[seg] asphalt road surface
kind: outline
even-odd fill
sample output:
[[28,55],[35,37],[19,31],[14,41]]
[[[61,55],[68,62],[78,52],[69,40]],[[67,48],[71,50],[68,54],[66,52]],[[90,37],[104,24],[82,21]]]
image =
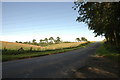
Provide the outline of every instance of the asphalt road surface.
[[89,59],[90,55],[94,54],[96,50],[96,48],[98,48],[100,44],[99,42],[95,42],[95,43],[90,44],[88,47],[75,50],[71,51],[58,54],[49,55],[45,56],[32,58],[19,60],[4,62],[2,64],[2,78],[70,78],[70,76],[69,75],[72,70],[79,68],[85,65],[85,62]]

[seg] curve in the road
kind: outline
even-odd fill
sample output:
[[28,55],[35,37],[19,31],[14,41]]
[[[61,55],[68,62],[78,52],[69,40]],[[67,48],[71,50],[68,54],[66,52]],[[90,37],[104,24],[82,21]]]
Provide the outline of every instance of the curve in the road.
[[18,60],[14,61],[3,62],[2,67],[2,77],[5,78],[69,78],[69,75],[68,75],[70,71],[79,67],[80,67],[84,66],[85,62],[89,57],[90,55],[94,54],[96,50],[99,46],[100,44],[99,42],[95,42],[95,43],[90,44],[88,47],[75,50],[67,52],[66,52],[59,54],[50,55],[39,57],[27,59]]

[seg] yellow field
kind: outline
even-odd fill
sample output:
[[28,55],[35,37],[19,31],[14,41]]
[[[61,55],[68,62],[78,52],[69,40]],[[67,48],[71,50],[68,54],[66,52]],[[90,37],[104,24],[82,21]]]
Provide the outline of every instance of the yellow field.
[[47,49],[56,49],[65,48],[78,46],[78,45],[86,42],[73,42],[71,43],[63,43],[51,45],[44,47]]
[[33,50],[43,50],[56,49],[65,48],[78,46],[78,45],[86,42],[79,42],[65,43],[55,44],[44,47],[33,45],[26,44],[18,43],[10,42],[0,41],[1,45],[2,43],[2,47],[0,47],[0,49],[4,49],[5,48],[9,50],[17,50],[21,48],[21,46],[24,50],[28,50],[32,47]]
[[21,48],[21,47],[25,50],[27,50],[31,48],[32,46],[33,49],[37,49],[42,47],[40,46],[32,45],[19,43],[10,42],[0,41],[0,42],[2,45],[2,47],[0,49],[2,48],[3,50],[5,48],[11,50],[17,50]]

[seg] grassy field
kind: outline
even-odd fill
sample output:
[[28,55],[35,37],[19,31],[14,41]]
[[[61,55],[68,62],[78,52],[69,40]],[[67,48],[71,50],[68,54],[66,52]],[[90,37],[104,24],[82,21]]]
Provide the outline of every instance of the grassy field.
[[[65,52],[68,51],[73,50],[84,47],[91,42],[85,42],[87,43],[83,42],[76,42],[68,43],[64,43],[49,45],[45,47],[38,46],[25,44],[17,43],[5,42],[1,42],[2,44],[2,49],[1,47],[2,53],[2,61],[6,61],[18,59],[27,58],[35,57],[39,56],[48,55],[52,54]],[[22,46],[23,50],[19,51],[19,50]],[[33,49],[34,50],[30,50],[31,46]]]
[[106,48],[104,43],[102,41],[101,45],[97,50],[97,54],[96,55],[105,57],[110,59],[116,62],[120,62],[120,53],[119,53],[113,49],[111,49],[111,50]]
[[25,50],[29,50],[31,47],[35,50],[39,48],[43,48],[40,46],[32,45],[19,43],[10,42],[0,41],[1,45],[2,43],[2,47],[0,47],[0,49],[4,49],[13,50],[17,50],[21,48],[21,47]]
[[77,46],[83,43],[86,43],[84,42],[78,42],[66,43],[54,44],[43,47],[41,46],[32,45],[28,44],[16,43],[10,42],[0,41],[1,45],[2,43],[2,47],[0,47],[0,49],[4,50],[2,49],[13,50],[19,50],[21,47],[25,50],[30,50],[32,48],[34,50],[38,50],[36,51],[41,50],[49,50],[60,49],[64,48],[73,47]]

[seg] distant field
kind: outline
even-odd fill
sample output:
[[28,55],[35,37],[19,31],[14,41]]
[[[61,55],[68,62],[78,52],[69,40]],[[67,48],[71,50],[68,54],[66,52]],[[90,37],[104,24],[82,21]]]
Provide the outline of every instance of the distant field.
[[40,46],[32,45],[19,43],[10,42],[0,41],[0,42],[2,45],[2,47],[0,49],[4,49],[5,48],[9,50],[17,50],[21,48],[21,47],[25,50],[27,50],[31,48],[32,46],[33,49],[37,49],[42,47]]
[[0,47],[0,49],[5,49],[3,48],[10,50],[17,50],[21,48],[21,47],[25,50],[30,50],[31,46],[33,50],[49,50],[54,49],[52,50],[57,49],[66,48],[71,47],[75,47],[79,45],[80,44],[85,43],[83,42],[78,42],[68,43],[64,43],[49,45],[44,47],[33,45],[26,44],[18,43],[10,42],[0,41],[1,44],[2,42],[2,47]]
[[[5,42],[4,41],[0,42],[1,44],[2,42],[2,47],[0,49],[2,49],[2,61],[6,61],[20,59],[27,58],[36,57],[40,56],[53,54],[60,53],[73,50],[81,48],[86,46],[91,42],[78,42],[66,43],[54,44],[43,47],[39,46],[32,45],[26,44],[17,43],[9,42]],[[24,50],[19,51],[19,49],[22,47]],[[30,50],[31,46],[32,48],[34,49]]]

